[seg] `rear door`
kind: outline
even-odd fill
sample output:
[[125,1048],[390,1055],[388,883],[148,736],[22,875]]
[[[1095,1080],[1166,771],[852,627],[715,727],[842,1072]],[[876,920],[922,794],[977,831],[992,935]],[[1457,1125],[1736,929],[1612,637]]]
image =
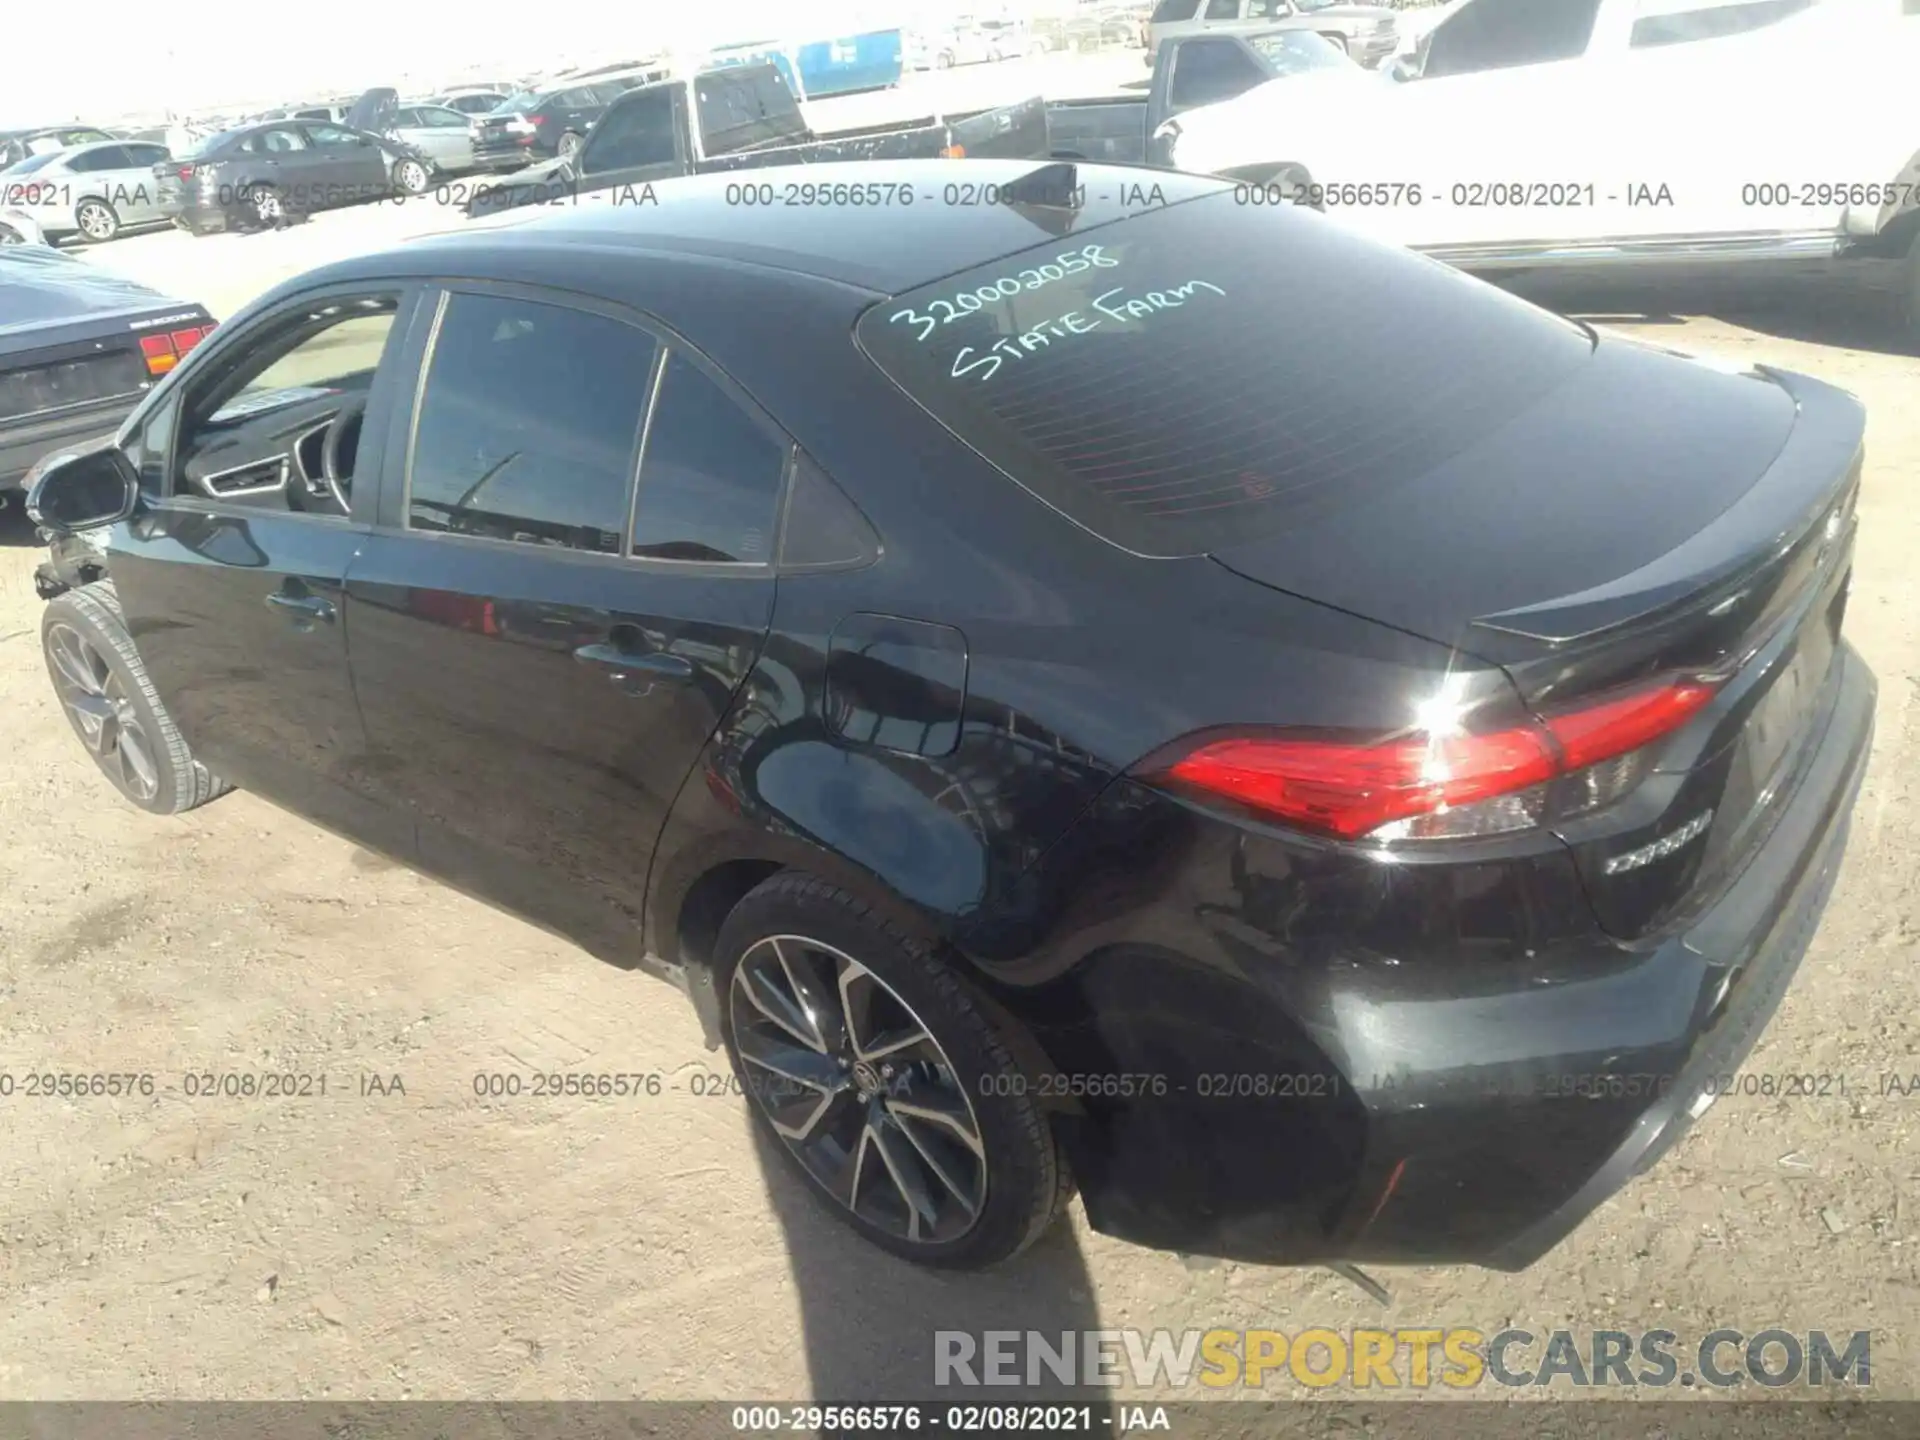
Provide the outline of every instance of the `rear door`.
[[[353,557],[363,543],[382,454],[359,437],[382,434],[392,405],[405,397],[394,359],[413,296],[407,286],[313,290],[234,330],[216,330],[203,361],[140,431],[136,458],[151,505],[113,534],[110,564],[126,619],[163,700],[198,757],[240,786],[384,849],[404,848],[365,781],[365,742],[348,672],[342,586]],[[324,461],[329,423],[347,416],[335,457],[336,485],[327,485]]]
[[318,156],[323,157],[329,190],[325,203],[330,206],[357,203],[383,197],[389,193],[386,154],[367,137],[336,125],[310,122],[305,128]]
[[115,196],[114,202],[124,225],[144,224],[168,218],[168,211],[161,203],[152,168],[167,159],[169,152],[164,145],[140,142],[130,142],[124,146],[123,166],[110,176]]
[[773,526],[790,450],[783,436],[698,358],[664,341],[637,316],[566,293],[461,284],[448,289],[423,357],[425,376],[411,430],[395,430],[389,448],[411,456],[407,474],[388,483],[377,528],[348,583],[354,680],[388,792],[417,819],[421,863],[447,879],[611,958],[637,959],[649,862],[673,799],[757,655],[771,619]]

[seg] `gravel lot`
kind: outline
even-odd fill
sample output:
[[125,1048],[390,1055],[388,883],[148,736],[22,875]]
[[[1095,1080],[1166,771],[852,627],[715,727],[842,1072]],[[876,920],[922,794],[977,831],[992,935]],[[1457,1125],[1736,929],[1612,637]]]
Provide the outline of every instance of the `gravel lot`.
[[[1715,1328],[1872,1329],[1877,1396],[1920,1398],[1920,1099],[1879,1094],[1882,1075],[1920,1073],[1920,915],[1913,717],[1920,639],[1919,360],[1902,356],[1879,308],[1802,288],[1744,295],[1549,296],[1636,334],[1798,368],[1855,390],[1873,415],[1850,635],[1881,678],[1879,731],[1849,859],[1810,959],[1749,1070],[1845,1075],[1845,1099],[1724,1099],[1673,1154],[1527,1274],[1384,1272],[1394,1298],[1385,1308],[1331,1273],[1188,1264],[1103,1240],[1076,1216],[1015,1272],[967,1279],[926,1275],[862,1246],[763,1160],[740,1101],[691,1093],[721,1068],[678,995],[386,863],[242,793],[172,821],[138,816],[95,774],[58,712],[39,657],[32,535],[16,510],[0,516],[0,707],[11,735],[0,788],[0,1070],[154,1072],[164,1091],[149,1099],[0,1099],[0,1398],[914,1398],[932,1392],[932,1330],[1385,1325],[1670,1328],[1689,1341]],[[277,235],[196,240],[174,233],[127,238],[89,258],[227,312],[274,280],[331,256],[437,226],[431,205],[345,211]],[[479,1100],[473,1075],[503,1069],[662,1072],[667,1090],[635,1101]],[[326,1098],[185,1100],[178,1077],[211,1068],[326,1072]],[[364,1075],[399,1077],[405,1094],[360,1094]]]

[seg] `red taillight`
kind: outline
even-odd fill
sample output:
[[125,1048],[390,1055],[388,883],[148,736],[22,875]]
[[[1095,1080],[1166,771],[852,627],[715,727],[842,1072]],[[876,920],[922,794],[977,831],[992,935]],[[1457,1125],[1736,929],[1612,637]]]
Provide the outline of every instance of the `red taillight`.
[[1679,728],[1714,699],[1718,686],[1704,681],[1691,679],[1658,683],[1545,718],[1546,726],[1561,750],[1564,771],[1579,770],[1639,748]]
[[[1539,823],[1545,804],[1545,783],[1629,753],[1679,729],[1713,699],[1717,686],[1693,677],[1640,686],[1491,733],[1410,734],[1369,741],[1251,735],[1203,743],[1155,777],[1229,799],[1311,832],[1351,841],[1392,827],[1383,838],[1422,838],[1497,833]],[[1444,815],[1478,805],[1489,807],[1473,822],[1454,827],[1418,824],[1418,817]]]
[[148,372],[156,376],[165,374],[177,365],[182,357],[190,351],[216,327],[212,324],[173,331],[166,334],[154,334],[140,337],[139,344]]
[[169,336],[162,334],[142,336],[139,343],[149,373],[155,375],[164,374],[178,363],[178,356],[174,351]]
[[189,164],[178,167],[177,172],[177,178],[183,181],[189,180],[194,176],[196,166]]

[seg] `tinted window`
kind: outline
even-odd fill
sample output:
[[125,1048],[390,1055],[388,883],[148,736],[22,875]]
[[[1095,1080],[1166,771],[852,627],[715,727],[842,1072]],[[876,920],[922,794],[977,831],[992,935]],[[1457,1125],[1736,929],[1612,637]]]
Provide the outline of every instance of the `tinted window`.
[[1196,0],[1160,0],[1151,14],[1150,23],[1161,24],[1187,20],[1194,15]]
[[1581,328],[1403,249],[1370,243],[1308,211],[1238,206],[1227,189],[1019,254],[873,306],[856,327],[861,346],[915,399],[1009,475],[1082,524],[1140,554],[1189,555],[1278,532],[1320,510],[1389,503],[1394,491],[1510,420],[1589,360],[1591,341]]
[[81,174],[126,168],[127,163],[123,149],[117,146],[106,146],[71,155],[67,158],[66,168],[74,173]]
[[169,152],[164,144],[153,144],[141,143],[126,145],[125,150],[131,166],[149,166],[169,159]]
[[669,162],[676,157],[671,94],[666,88],[631,97],[608,111],[590,134],[582,161],[582,173],[595,173]]
[[703,144],[709,154],[731,153],[751,147],[801,139],[805,134],[805,125],[793,97],[774,68],[758,65],[714,72],[698,77],[693,86]]
[[331,147],[353,146],[360,143],[359,138],[350,131],[328,124],[311,124],[306,127],[308,135],[316,144]]
[[468,123],[466,117],[450,108],[432,106],[418,107],[417,113],[420,123],[430,128],[451,128],[466,129]]
[[413,446],[408,515],[410,527],[618,554],[628,515],[635,446],[656,347],[649,335],[619,321],[566,307],[491,296],[454,294],[448,304],[434,348]]
[[785,569],[839,568],[867,563],[878,556],[879,542],[870,524],[838,487],[806,456],[796,456],[780,548],[780,564]]
[[564,110],[571,110],[593,108],[602,103],[591,87],[581,86],[558,93],[545,108]]
[[1268,80],[1269,76],[1235,41],[1184,39],[1175,53],[1169,95],[1169,105],[1178,108],[1196,107],[1232,98]]
[[401,107],[394,112],[393,123],[396,127],[408,127],[419,126],[423,124],[423,110],[411,107]]
[[1631,31],[1630,47],[1647,48],[1717,38],[1762,28],[1808,8],[1813,0],[1749,0],[1749,3],[1725,4],[1647,16],[1636,21]]
[[1586,51],[1601,0],[1472,0],[1432,32],[1422,78],[1575,58]]
[[787,444],[748,415],[716,382],[680,354],[670,354],[642,460],[633,553],[656,558],[693,561],[763,563],[770,560],[777,499],[788,450]]
[[251,153],[270,154],[298,152],[308,149],[306,137],[298,131],[291,128],[276,128],[253,134],[244,143],[243,148]]
[[1232,20],[1238,17],[1239,0],[1208,0],[1203,18],[1210,21]]

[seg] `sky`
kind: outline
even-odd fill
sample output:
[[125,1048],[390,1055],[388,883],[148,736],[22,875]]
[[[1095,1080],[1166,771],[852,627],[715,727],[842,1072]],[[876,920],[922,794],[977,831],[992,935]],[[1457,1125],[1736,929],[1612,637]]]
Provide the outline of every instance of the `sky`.
[[529,5],[477,0],[451,5],[397,4],[390,0],[332,0],[320,7],[261,6],[257,0],[91,0],[82,10],[19,1],[0,27],[0,127],[82,121],[107,124],[175,109],[258,108],[383,85],[426,91],[490,69],[506,70],[505,78],[566,64],[638,59],[660,48],[690,48],[818,30],[821,38],[862,28],[914,24],[960,12],[988,15],[1004,8],[995,0],[727,0],[718,5],[667,0],[548,9],[567,20],[543,32],[528,25]]

